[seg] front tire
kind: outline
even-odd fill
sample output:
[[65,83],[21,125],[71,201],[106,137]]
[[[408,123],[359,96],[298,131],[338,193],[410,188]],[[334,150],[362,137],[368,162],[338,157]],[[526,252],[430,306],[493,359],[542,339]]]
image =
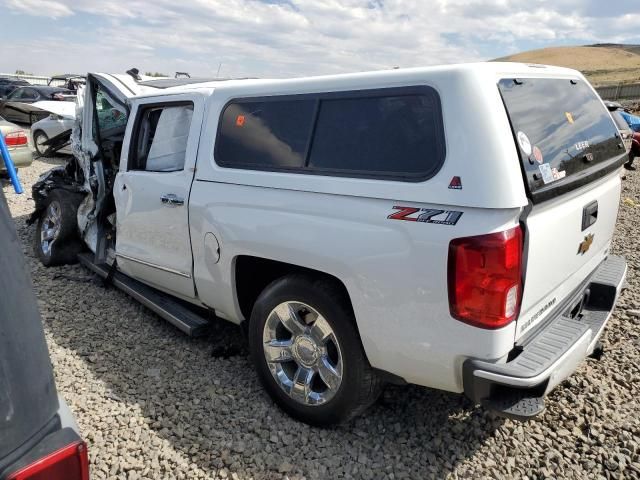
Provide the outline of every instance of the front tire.
[[327,426],[342,423],[358,415],[376,400],[381,390],[381,382],[367,360],[356,329],[352,311],[342,292],[332,282],[304,275],[295,274],[283,277],[270,284],[259,296],[252,311],[249,327],[249,341],[252,357],[262,384],[277,404],[289,415],[310,425]]
[[52,266],[77,263],[77,254],[82,250],[82,243],[79,237],[77,225],[77,209],[82,199],[81,195],[57,189],[50,192],[44,209],[41,213],[36,225],[36,229],[34,237],[34,252],[44,266]]

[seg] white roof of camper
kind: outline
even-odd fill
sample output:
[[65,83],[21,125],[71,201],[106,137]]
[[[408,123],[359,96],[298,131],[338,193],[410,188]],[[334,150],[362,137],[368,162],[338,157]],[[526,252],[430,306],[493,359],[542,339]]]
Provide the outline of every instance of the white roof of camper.
[[143,95],[157,95],[163,93],[174,93],[203,88],[245,90],[255,93],[286,94],[295,90],[310,92],[337,89],[362,88],[368,86],[375,87],[376,82],[388,86],[396,82],[398,87],[408,85],[413,81],[418,81],[422,84],[431,77],[435,78],[468,76],[513,77],[541,77],[582,78],[582,74],[578,71],[566,68],[545,65],[504,62],[482,62],[439,66],[388,70],[343,74],[282,79],[238,79],[207,81],[160,89],[147,86]]

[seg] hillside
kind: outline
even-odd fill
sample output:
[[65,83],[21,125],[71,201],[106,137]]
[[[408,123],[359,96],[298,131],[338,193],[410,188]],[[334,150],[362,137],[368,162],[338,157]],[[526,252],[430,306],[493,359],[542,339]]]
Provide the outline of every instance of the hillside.
[[589,46],[561,47],[552,47],[520,53],[498,59],[494,61],[511,61],[529,63],[538,63],[573,68],[582,71],[594,85],[604,85],[622,82],[627,83],[640,81],[640,46],[636,45],[601,44]]

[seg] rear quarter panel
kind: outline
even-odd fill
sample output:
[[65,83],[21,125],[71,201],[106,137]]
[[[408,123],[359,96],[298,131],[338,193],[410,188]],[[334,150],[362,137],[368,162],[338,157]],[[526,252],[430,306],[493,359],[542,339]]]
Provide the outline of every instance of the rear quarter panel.
[[[447,266],[448,244],[452,238],[513,227],[520,209],[493,210],[460,208],[462,215],[456,225],[444,225],[388,219],[398,201],[234,185],[205,181],[195,181],[191,196],[191,226],[194,254],[194,273],[200,298],[223,316],[235,321],[242,320],[234,290],[234,261],[240,255],[250,255],[289,263],[329,273],[344,282],[351,298],[360,334],[369,360],[373,366],[396,374],[411,382],[459,392],[461,385],[456,381],[458,364],[468,356],[492,360],[502,357],[512,347],[514,335],[513,325],[494,331],[479,330],[452,319],[449,314],[447,287]],[[220,261],[215,264],[204,244],[204,236],[208,231],[216,235],[220,245]],[[409,206],[447,210],[447,206],[409,202]]]

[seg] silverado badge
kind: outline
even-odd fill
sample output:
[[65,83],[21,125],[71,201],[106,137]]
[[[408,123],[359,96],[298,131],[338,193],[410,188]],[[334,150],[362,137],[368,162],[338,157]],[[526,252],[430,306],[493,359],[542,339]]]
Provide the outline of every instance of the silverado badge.
[[584,255],[589,249],[593,242],[594,236],[594,234],[590,234],[586,236],[585,236],[583,241],[579,244],[579,248],[578,253]]

